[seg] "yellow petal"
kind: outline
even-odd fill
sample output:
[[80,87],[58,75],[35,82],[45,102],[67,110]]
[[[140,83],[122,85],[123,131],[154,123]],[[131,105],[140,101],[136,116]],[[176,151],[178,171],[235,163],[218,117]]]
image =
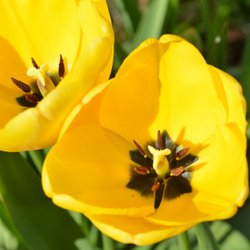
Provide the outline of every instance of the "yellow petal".
[[79,49],[78,45],[81,38],[81,31],[78,19],[77,10],[78,8],[75,1],[65,0],[67,1],[52,1],[48,0],[42,1],[35,1],[27,0],[21,1],[15,0],[7,1],[1,0],[0,5],[1,5],[0,14],[1,18],[5,21],[0,24],[0,36],[6,39],[19,53],[26,66],[30,66],[30,58],[34,57],[38,63],[51,62],[51,65],[57,65],[59,56],[60,54],[67,55],[67,60],[72,64],[77,54]]
[[246,102],[242,94],[242,90],[240,85],[233,77],[222,71],[212,66],[209,66],[211,72],[214,78],[214,82],[217,84],[214,84],[217,89],[217,93],[218,93],[221,100],[223,100],[227,115],[226,123],[231,124],[235,124],[238,128],[240,134],[241,132],[243,141],[242,143],[244,146],[245,142],[246,120],[245,118],[246,110]]
[[[82,32],[83,32],[82,36],[82,43],[86,43],[86,47],[91,47],[93,42],[100,37],[104,38],[105,36],[110,44],[109,52],[110,54],[109,59],[106,63],[105,67],[100,71],[96,80],[97,83],[107,80],[109,77],[113,62],[113,49],[114,37],[109,13],[107,5],[106,0],[80,0],[78,4],[79,4],[78,14]],[[77,59],[77,63],[85,60],[85,46],[82,46],[79,51],[79,55]],[[75,67],[80,69],[73,74],[82,74],[81,67],[82,69],[81,63]],[[99,53],[99,57],[103,56]],[[93,70],[90,67],[89,70]]]
[[199,51],[186,41],[175,36],[163,36],[159,41],[152,39],[147,40],[128,56],[121,67],[104,97],[101,109],[100,118],[101,124],[105,127],[123,136],[128,140],[137,139],[142,145],[150,138],[154,138],[158,130],[167,130],[174,140],[178,140],[181,133],[187,138],[194,143],[199,143],[213,134],[217,123],[223,122],[226,118],[226,113],[223,105],[219,99],[209,68]]
[[99,116],[100,103],[102,100],[103,96],[105,92],[105,88],[109,85],[109,81],[107,81],[97,85],[97,86],[91,89],[84,97],[79,104],[78,104],[74,107],[66,118],[60,132],[59,139],[65,132],[70,126],[70,130],[71,129],[78,126],[81,126],[81,124],[90,123],[94,123],[98,122]]
[[160,206],[155,213],[144,218],[149,222],[161,225],[170,226],[183,226],[189,224],[196,224],[204,221],[208,221],[222,219],[226,219],[232,216],[236,213],[237,209],[237,205],[214,194],[210,194],[194,189],[191,194],[185,194],[173,200],[163,200]]
[[188,229],[193,226],[193,224],[189,224],[182,226],[171,226],[171,227],[159,225],[148,222],[142,218],[135,218],[124,216],[119,216],[97,215],[86,215],[97,227],[99,229],[110,237],[121,242],[126,243],[132,243],[138,245],[146,245],[155,243],[164,239],[172,237]]
[[102,15],[104,18],[110,22],[111,22],[109,11],[106,1],[107,0],[92,0],[92,1],[96,8]]
[[[227,126],[218,126],[215,134],[207,142],[207,147],[205,142],[204,147],[199,154],[199,164],[202,166],[193,169],[192,186],[202,192],[215,196],[215,199],[220,198],[225,201],[230,202],[241,207],[248,195],[247,170],[247,164],[245,154],[245,142],[243,145],[241,139],[238,135],[238,130],[235,134],[235,129],[229,125]],[[214,203],[210,198],[209,202]]]
[[[1,55],[0,59],[1,69],[0,80],[0,84],[10,89],[15,92],[17,96],[22,94],[20,93],[23,93],[15,86],[11,80],[11,77],[17,77],[17,76],[24,81],[29,81],[29,79],[26,74],[26,67],[22,59],[18,53],[17,49],[12,46],[5,38],[1,37],[0,38],[0,49]],[[4,90],[1,90],[2,93],[4,93]],[[0,24],[0,28],[2,27]]]
[[[155,213],[146,217],[145,219],[152,223],[160,224],[168,226],[176,226],[183,225],[191,223],[198,223],[199,221],[203,221],[207,219],[207,214],[200,212],[193,201],[194,197],[197,196],[195,192],[189,194],[185,194],[175,199],[171,200],[167,200],[163,199],[160,206],[155,212]],[[186,204],[185,206],[182,204]]]
[[[225,118],[225,110],[218,97],[210,71],[204,59],[198,50],[185,40],[179,40],[171,42],[168,48],[166,49],[168,38],[163,36],[160,40],[160,46],[165,48],[162,52],[159,62],[159,76],[161,83],[161,91],[159,101],[159,109],[155,120],[150,129],[153,136],[157,130],[167,130],[173,140],[181,143],[184,139],[191,140],[193,144],[200,143],[213,134],[217,123],[223,122]],[[183,138],[179,138],[181,133]]]
[[148,40],[137,49],[129,55],[122,65],[114,79],[112,79],[111,83],[105,95],[101,105],[100,116],[100,121],[103,126],[113,131],[127,139],[131,143],[133,139],[137,140],[140,144],[145,144],[149,137],[148,132],[148,125],[154,120],[158,107],[158,100],[160,88],[160,83],[158,75],[158,66],[159,50],[157,40],[151,39],[153,40]]
[[[140,47],[130,54],[121,67],[115,78],[111,79],[103,91],[94,90],[94,96],[86,97],[89,101],[87,105],[84,101],[73,110],[73,115],[69,117],[59,140],[49,154],[44,166],[42,178],[46,194],[53,199],[54,203],[62,207],[84,213],[102,231],[111,237],[122,242],[143,245],[152,243],[175,235],[200,222],[228,218],[236,213],[237,207],[242,205],[248,194],[248,178],[245,154],[246,148],[245,131],[244,104],[238,84],[234,79],[206,64],[200,53],[191,45],[179,37],[166,35],[159,40],[152,39],[145,41]],[[189,148],[191,153],[198,156],[198,160],[190,167],[192,192],[171,200],[163,199],[158,209],[153,209],[154,197],[143,197],[137,192],[125,187],[130,179],[129,170],[131,166],[129,151],[136,148],[131,142],[134,138],[145,149],[150,141],[156,140],[158,130],[166,130],[177,143]]]
[[[48,53],[42,53],[43,57],[41,62],[47,62],[52,65],[55,60],[58,63],[60,53],[65,55],[65,61],[71,69],[56,88],[49,93],[35,108],[27,109],[24,111],[18,106],[17,111],[11,111],[9,115],[5,115],[0,130],[0,149],[7,151],[16,151],[32,149],[37,149],[49,146],[55,142],[65,119],[67,115],[72,109],[89,90],[92,86],[96,85],[99,81],[107,80],[111,68],[112,58],[113,35],[109,21],[104,19],[105,14],[99,13],[92,1],[88,0],[78,1],[79,7],[75,1],[65,1],[64,5],[57,1],[44,1],[40,10],[38,7],[37,11],[50,7],[52,12],[56,11],[55,23],[51,25],[51,33],[47,26],[42,31],[48,34],[56,34],[54,29],[60,29],[58,37],[63,40],[60,44],[57,39],[48,39]],[[19,38],[24,40],[17,44],[9,42],[13,41],[17,41],[15,32],[11,30],[8,37],[8,42],[5,42],[3,48],[9,48],[11,52],[10,59],[19,58],[17,65],[17,72],[13,67],[5,69],[3,81],[13,76],[18,79],[23,80],[18,73],[25,67],[26,61],[26,56],[30,62],[30,56],[36,57],[36,50],[41,48],[34,49],[29,43],[25,44],[27,32]],[[13,12],[18,11],[23,8],[18,1],[10,1],[3,4],[5,10],[9,10],[9,17],[5,12],[4,16],[8,21],[12,16]],[[24,26],[17,26],[17,30],[24,32],[22,28],[28,26],[28,17],[22,13],[18,12],[16,16],[12,21],[9,30],[15,23],[20,14],[20,20],[24,20]],[[27,11],[33,11],[29,18],[33,17],[34,11],[32,8],[38,4],[27,0],[24,6],[28,5]],[[15,88],[9,79],[5,85],[15,92]],[[74,29],[81,31],[81,40],[77,39],[74,35],[68,35],[73,32],[77,37],[78,32]],[[3,92],[3,99],[10,99],[10,92]],[[13,94],[11,104],[20,94]],[[43,22],[39,23],[42,27],[46,23],[48,14]],[[55,9],[58,4],[59,8],[66,8],[61,12]],[[31,54],[27,52],[26,45],[30,46]],[[62,37],[63,33],[66,33],[64,42]],[[65,52],[61,51],[61,46],[64,46]],[[32,35],[38,39],[36,32]],[[19,47],[25,43],[23,50]],[[0,29],[5,30],[5,24]],[[52,47],[53,45],[55,50],[51,53]],[[45,43],[42,49],[47,48]],[[106,5],[105,0],[101,5]],[[64,23],[59,21],[64,18]],[[44,44],[46,39],[41,39]],[[87,28],[91,26],[89,33]],[[93,26],[88,24],[94,22]],[[31,25],[31,32],[34,27]],[[36,58],[38,64],[40,60]],[[7,65],[12,65],[8,61]],[[84,14],[84,18],[80,17]]]
[[[8,151],[17,151],[25,149],[34,149],[46,147],[54,143],[60,131],[63,121],[63,120],[76,102],[84,93],[84,88],[87,92],[87,87],[94,83],[99,70],[102,68],[104,63],[109,56],[109,44],[106,44],[101,41],[93,48],[93,51],[89,51],[85,54],[86,58],[85,65],[83,64],[82,72],[86,73],[82,75],[82,78],[74,82],[68,82],[68,84],[60,85],[53,91],[48,94],[35,108],[30,108],[22,112],[18,115],[14,117],[6,124],[4,128],[0,130],[0,149]],[[98,59],[98,64],[97,60],[100,51],[103,57]],[[93,70],[88,71],[92,64]],[[107,52],[106,56],[101,50]],[[85,86],[81,84],[85,82]]]
[[60,142],[56,144],[48,155],[43,168],[43,187],[47,195],[53,198],[54,202],[58,205],[86,213],[94,213],[138,215],[147,214],[153,211],[153,204],[151,199],[145,199],[135,191],[125,187],[129,180],[130,168],[130,162],[129,151],[132,147],[122,139],[92,123],[89,124],[78,126],[68,130],[61,139]]
[[[6,91],[4,97],[2,100],[1,96],[2,92],[1,91],[3,89],[2,86],[0,84],[0,108],[1,106],[0,113],[0,118],[1,116],[0,123],[0,127],[5,125],[8,120],[12,118],[12,117],[17,115],[23,110],[21,106],[16,105],[16,103],[9,102],[7,98],[8,96],[6,93],[7,92],[5,87],[4,90]],[[8,110],[8,112],[5,111]]]

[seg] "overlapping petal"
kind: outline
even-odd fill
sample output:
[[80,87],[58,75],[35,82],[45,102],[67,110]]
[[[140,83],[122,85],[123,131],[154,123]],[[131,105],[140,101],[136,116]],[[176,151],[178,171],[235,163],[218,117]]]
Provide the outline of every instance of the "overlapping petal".
[[[47,147],[53,144],[57,138],[64,120],[71,109],[90,88],[96,84],[108,79],[112,64],[113,36],[109,15],[105,0],[95,1],[88,0],[74,1],[69,0],[65,1],[33,1],[27,0],[23,2],[13,0],[11,1],[1,1],[1,16],[3,21],[0,27],[0,48],[2,55],[1,59],[2,65],[0,77],[2,111],[6,113],[1,116],[0,141],[0,150],[17,151]],[[31,66],[31,57],[33,57],[39,65],[46,63],[50,69],[49,73],[53,75],[58,69],[59,55],[62,55],[65,63],[65,76],[57,87],[51,92],[34,108],[23,108],[14,100],[23,93],[11,82],[11,76],[26,83],[30,83],[30,79],[26,74],[27,69]]]
[[[204,147],[204,149],[200,151],[199,155],[200,159],[200,164],[204,165],[193,172],[192,186],[202,192],[214,195],[216,199],[220,198],[225,200],[225,204],[230,202],[239,206],[242,206],[243,202],[247,197],[248,193],[247,178],[247,166],[245,154],[241,153],[245,151],[245,144],[242,144],[241,138],[239,138],[238,133],[234,134],[234,128],[228,126],[218,127],[216,132],[212,138],[208,141],[208,145]],[[218,189],[217,181],[218,181],[220,186]],[[212,199],[210,199],[210,203],[214,203]]]
[[[197,49],[186,41],[176,36],[166,35],[159,40],[151,39],[146,41],[128,56],[115,77],[106,84],[104,91],[100,92],[87,103],[84,102],[74,110],[61,137],[47,157],[43,170],[43,186],[47,194],[60,206],[85,213],[97,227],[110,236],[122,242],[129,242],[141,245],[149,244],[174,235],[200,222],[227,218],[233,215],[244,202],[248,193],[245,131],[246,127],[245,114],[245,105],[240,86],[237,81],[223,72],[207,64]],[[199,159],[188,167],[189,177],[192,192],[183,194],[171,200],[163,198],[159,207],[154,208],[154,195],[147,196],[127,187],[135,163],[129,153],[134,150],[142,151],[133,143],[133,139],[147,151],[147,145],[157,140],[157,131],[166,131],[175,143],[189,149]],[[139,174],[146,175],[147,168],[142,164],[141,169],[137,170]],[[157,189],[157,185],[151,187],[151,191]],[[86,118],[91,113],[90,119]]]
[[[147,141],[149,136],[154,137],[155,131],[167,129],[174,140],[178,140],[181,130],[189,140],[191,140],[196,143],[206,139],[215,131],[216,126],[216,122],[222,122],[226,115],[223,105],[218,98],[211,74],[205,61],[199,52],[189,43],[174,36],[163,36],[159,42],[156,40],[147,40],[128,57],[125,61],[104,98],[100,118],[102,126],[120,134],[130,141],[139,137],[142,144]],[[119,95],[119,92],[124,93],[124,95]],[[113,105],[114,102],[118,104]],[[137,132],[141,134],[134,134]]]
[[109,236],[121,242],[126,243],[132,243],[138,245],[146,245],[154,243],[173,236],[178,234],[188,229],[194,225],[190,224],[176,227],[172,226],[168,227],[151,223],[147,221],[143,218],[133,218],[126,216],[120,216],[98,215],[92,215],[88,216],[95,225],[102,231]]

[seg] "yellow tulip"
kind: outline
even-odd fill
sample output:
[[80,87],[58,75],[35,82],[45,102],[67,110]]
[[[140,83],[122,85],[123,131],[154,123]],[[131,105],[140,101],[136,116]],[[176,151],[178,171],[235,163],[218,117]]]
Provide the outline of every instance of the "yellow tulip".
[[1,65],[0,74],[0,103],[1,107],[0,116],[0,150],[7,151],[17,151],[44,148],[52,145],[56,141],[62,125],[65,118],[75,104],[80,101],[89,89],[100,82],[107,80],[111,69],[113,52],[113,32],[111,26],[109,14],[105,0],[67,0],[63,1],[55,0],[34,1],[28,0],[23,1],[13,0],[8,1],[0,0],[0,7],[1,22],[0,27],[0,46],[1,56],[0,61]]
[[173,35],[164,35],[159,40],[151,39],[146,41],[128,56],[115,77],[105,86],[103,91],[96,89],[96,93],[85,99],[72,113],[77,114],[48,155],[42,173],[42,181],[45,192],[58,206],[83,213],[104,233],[121,242],[142,245],[150,244],[175,235],[201,222],[229,218],[235,214],[238,207],[242,206],[248,194],[245,128],[246,130],[245,103],[239,83],[226,73],[207,64],[197,49],[181,38]]

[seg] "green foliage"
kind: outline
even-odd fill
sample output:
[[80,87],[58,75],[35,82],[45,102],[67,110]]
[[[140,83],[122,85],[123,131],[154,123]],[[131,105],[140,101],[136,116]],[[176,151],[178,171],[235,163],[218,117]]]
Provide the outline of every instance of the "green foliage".
[[[46,198],[41,188],[40,180],[26,161],[17,153],[6,153],[0,152],[0,183],[1,211],[4,226],[8,228],[8,230],[3,230],[8,237],[15,235],[22,245],[27,249],[42,250],[67,249],[72,250],[77,249],[74,245],[74,241],[82,236],[82,233],[79,227],[73,220],[67,212],[53,205],[50,200]],[[3,243],[5,242],[3,238]]]

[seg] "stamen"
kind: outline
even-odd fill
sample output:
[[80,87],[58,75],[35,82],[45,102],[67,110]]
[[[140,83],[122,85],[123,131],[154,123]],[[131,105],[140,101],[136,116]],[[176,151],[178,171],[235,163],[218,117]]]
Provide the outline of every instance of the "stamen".
[[33,94],[25,94],[24,96],[27,101],[36,105],[40,99],[37,95]]
[[61,54],[60,53],[60,57],[59,64],[58,73],[59,77],[63,77],[65,73],[65,68],[63,58]]
[[37,69],[39,69],[39,67],[34,58],[32,57],[31,56],[31,61],[33,66]]
[[181,166],[182,167],[176,167],[178,168],[171,169],[170,176],[178,176],[182,174],[185,170],[185,168]]
[[26,74],[36,80],[37,85],[42,96],[44,97],[51,91],[56,87],[47,73],[48,71],[48,65],[44,64],[42,66],[37,69],[36,67],[32,67],[27,70]]
[[158,149],[163,150],[164,149],[163,142],[163,138],[161,133],[160,130],[158,130],[157,135],[157,145]]
[[146,175],[150,173],[150,172],[146,167],[140,166],[135,166],[133,169],[135,172],[141,175]]
[[158,181],[156,181],[151,188],[151,191],[155,192],[159,189],[160,185],[160,182]]
[[133,141],[133,142],[135,145],[139,153],[145,157],[146,159],[147,157],[147,156],[141,146],[134,140]]
[[20,89],[25,93],[20,96],[16,97],[16,100],[18,104],[24,107],[32,107],[36,106],[39,101],[40,101],[60,83],[61,79],[65,74],[65,66],[62,55],[60,53],[60,59],[57,73],[49,72],[49,66],[46,64],[42,64],[40,67],[32,56],[31,58],[32,66],[28,68],[26,72],[27,76],[31,77],[35,80],[28,84],[27,84],[11,76],[11,81]]
[[29,93],[31,90],[30,86],[23,82],[12,77],[11,78],[12,82],[19,88],[26,93]]
[[189,149],[190,148],[184,148],[182,149],[177,152],[176,151],[175,157],[176,155],[176,160],[180,160],[182,158],[188,153]]

